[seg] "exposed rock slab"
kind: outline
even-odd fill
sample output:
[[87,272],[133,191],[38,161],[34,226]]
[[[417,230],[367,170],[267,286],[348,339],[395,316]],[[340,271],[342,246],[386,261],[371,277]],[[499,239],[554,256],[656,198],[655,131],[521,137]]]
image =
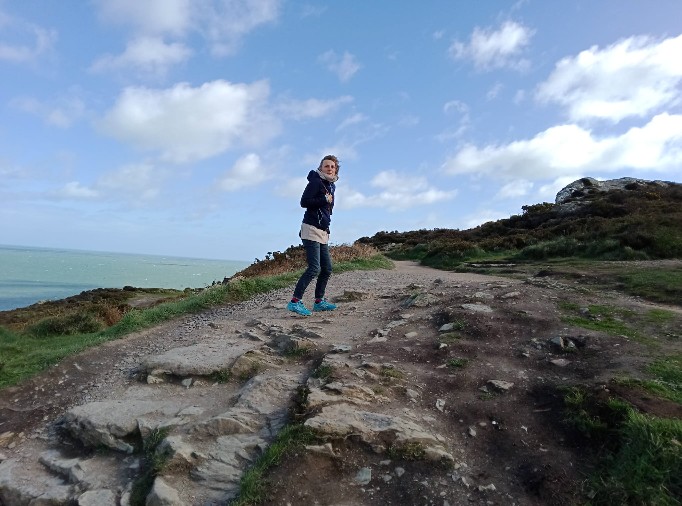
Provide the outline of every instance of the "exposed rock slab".
[[104,446],[131,454],[135,447],[124,439],[134,436],[147,428],[170,427],[187,423],[192,416],[177,416],[186,406],[172,400],[153,401],[147,400],[114,400],[95,402],[75,407],[68,411],[65,416],[63,422],[64,427],[71,435],[85,444],[92,447]]
[[453,459],[436,436],[430,433],[414,422],[401,417],[368,411],[358,410],[352,405],[347,403],[325,406],[320,413],[305,421],[305,425],[326,435],[341,437],[355,435],[362,441],[370,445],[378,452],[382,452],[393,446],[401,447],[411,443],[417,443],[423,445],[427,449],[427,455],[438,455],[438,458]]
[[236,359],[245,353],[261,346],[258,342],[247,340],[236,341],[226,340],[204,342],[191,346],[172,349],[164,353],[147,358],[142,365],[143,369],[149,373],[153,371],[160,371],[179,376],[207,376],[215,372],[230,369]]

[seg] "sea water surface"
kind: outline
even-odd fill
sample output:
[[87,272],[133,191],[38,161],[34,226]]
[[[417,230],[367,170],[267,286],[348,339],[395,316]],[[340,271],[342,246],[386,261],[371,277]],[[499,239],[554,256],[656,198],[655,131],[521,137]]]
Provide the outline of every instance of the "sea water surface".
[[95,288],[122,288],[127,285],[142,288],[168,288],[179,289],[204,287],[230,276],[249,265],[248,262],[115,253],[0,245],[0,311],[27,306],[40,301],[61,299]]

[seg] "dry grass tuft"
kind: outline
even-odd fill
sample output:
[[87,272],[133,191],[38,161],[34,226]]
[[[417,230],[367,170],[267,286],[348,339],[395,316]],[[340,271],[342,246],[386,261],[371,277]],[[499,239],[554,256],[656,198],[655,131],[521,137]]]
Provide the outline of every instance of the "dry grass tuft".
[[[260,276],[273,276],[292,272],[306,268],[307,264],[303,245],[291,246],[283,252],[268,252],[264,260],[260,260],[256,259],[254,263],[233,276],[240,277],[248,278]],[[329,247],[333,262],[346,262],[361,259],[367,259],[375,256],[380,253],[375,247],[367,244],[356,243],[349,245],[337,245]]]

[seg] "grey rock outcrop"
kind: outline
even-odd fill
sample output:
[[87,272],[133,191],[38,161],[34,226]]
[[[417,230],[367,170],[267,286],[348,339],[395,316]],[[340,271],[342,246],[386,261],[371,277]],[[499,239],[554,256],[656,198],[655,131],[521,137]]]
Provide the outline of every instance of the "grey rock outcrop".
[[569,184],[559,191],[556,196],[555,203],[559,206],[561,211],[572,211],[578,208],[584,201],[584,197],[597,193],[603,193],[614,190],[631,190],[643,188],[648,186],[659,187],[667,187],[670,183],[658,180],[652,181],[628,177],[610,180],[600,181],[594,178],[588,177],[584,177]]

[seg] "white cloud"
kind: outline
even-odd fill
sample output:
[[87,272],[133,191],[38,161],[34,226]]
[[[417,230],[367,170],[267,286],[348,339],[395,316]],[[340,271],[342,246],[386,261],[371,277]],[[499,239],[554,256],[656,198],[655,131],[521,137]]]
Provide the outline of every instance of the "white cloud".
[[347,52],[340,56],[333,51],[330,50],[319,56],[319,61],[325,65],[326,65],[327,69],[336,74],[341,82],[346,82],[351,79],[356,72],[362,67],[356,60],[355,56]]
[[274,177],[270,169],[264,167],[258,154],[249,153],[235,162],[234,166],[218,181],[218,186],[221,190],[230,191],[235,191],[247,187],[257,185]]
[[99,193],[97,190],[81,185],[78,181],[73,181],[68,183],[53,193],[54,196],[61,199],[78,200],[90,200],[99,197]]
[[469,105],[457,100],[448,101],[443,107],[444,114],[451,114],[452,111],[459,113],[460,117],[457,125],[449,128],[445,131],[437,135],[436,138],[439,142],[447,142],[453,139],[459,138],[463,133],[467,131],[470,125]]
[[602,49],[595,46],[573,57],[564,58],[557,63],[554,70],[547,80],[539,86],[536,97],[540,102],[555,102],[567,108],[569,117],[575,121],[596,118],[617,122],[628,117],[642,117],[660,110],[664,107],[681,103],[679,87],[682,77],[682,35],[676,37],[658,41],[645,37],[632,37]]
[[343,96],[335,99],[327,100],[316,99],[298,100],[289,100],[282,102],[277,109],[286,116],[296,120],[300,120],[310,118],[319,118],[337,110],[344,105],[352,102],[353,98],[349,96]]
[[207,0],[199,11],[201,27],[200,31],[211,41],[214,54],[219,55],[227,55],[233,53],[238,46],[242,38],[257,27],[276,21],[280,15],[282,0]]
[[486,95],[486,99],[489,100],[494,100],[499,94],[503,89],[505,87],[500,83],[499,82],[495,84],[487,91]]
[[368,119],[364,114],[356,113],[351,115],[346,118],[337,126],[336,130],[339,131],[344,129],[350,126],[358,124],[368,120]]
[[504,185],[497,193],[495,198],[513,198],[522,197],[528,195],[533,188],[534,183],[524,180],[515,180]]
[[58,37],[56,30],[48,29],[8,16],[0,11],[0,61],[6,61],[18,63],[32,62],[53,49]]
[[191,0],[119,0],[115,1],[107,0],[96,0],[96,4],[100,11],[100,17],[104,22],[132,25],[138,33],[159,35],[166,34],[181,35],[189,29],[194,11]]
[[147,0],[143,2],[136,0],[97,0],[101,18],[106,22],[118,23],[132,26],[137,35],[168,35],[178,37],[185,37],[191,32],[197,32],[207,40],[213,53],[220,56],[233,53],[244,36],[261,25],[273,22],[279,17],[282,0]]
[[460,228],[466,229],[470,229],[491,221],[497,221],[501,219],[509,218],[509,213],[501,212],[489,209],[485,209],[477,212],[476,214],[470,215],[464,218],[464,225]]
[[36,99],[28,97],[22,97],[14,99],[9,104],[22,111],[42,118],[45,123],[54,126],[62,128],[67,128],[84,116],[86,112],[86,106],[80,98],[72,96],[73,97],[59,98],[52,103],[42,102]]
[[177,163],[191,162],[215,156],[237,145],[258,145],[279,134],[279,121],[273,117],[267,104],[269,89],[267,82],[260,81],[249,84],[235,84],[218,79],[195,88],[184,82],[167,89],[153,89],[138,87],[129,87],[124,90],[113,107],[101,121],[101,129],[113,137],[146,150],[159,151],[163,159]]
[[87,186],[77,181],[71,181],[55,191],[49,192],[49,195],[55,198],[69,200],[120,200],[138,205],[156,198],[160,193],[161,186],[166,177],[164,173],[150,163],[143,162],[124,165],[117,169],[103,174],[91,185]]
[[184,62],[191,56],[192,51],[181,43],[172,43],[168,44],[158,37],[139,37],[128,42],[126,49],[120,56],[105,55],[99,58],[91,67],[91,71],[98,72],[133,68],[143,73],[159,76],[163,76],[171,66]]
[[454,198],[457,194],[457,190],[445,191],[432,187],[425,178],[404,176],[394,171],[383,171],[376,175],[370,182],[371,186],[379,189],[379,193],[372,195],[367,195],[348,187],[340,185],[338,204],[341,208],[351,209],[361,207],[370,207],[385,208],[391,211],[402,210],[423,205],[427,205]]
[[643,127],[634,127],[621,135],[597,138],[589,131],[575,125],[561,125],[550,128],[529,139],[498,146],[490,145],[479,148],[473,145],[466,146],[444,163],[444,170],[451,174],[494,174],[505,179],[522,178],[533,181],[559,177],[577,172],[614,171],[625,169],[662,171],[678,171],[682,161],[682,115],[660,114]]
[[526,69],[530,63],[520,56],[534,34],[534,31],[518,23],[506,20],[498,30],[475,28],[468,44],[458,41],[453,42],[448,51],[449,55],[455,60],[464,59],[471,60],[478,69],[485,70],[496,68],[510,68],[520,70]]
[[460,101],[456,100],[448,101],[443,107],[443,111],[448,114],[452,109],[462,114],[468,116],[469,112],[469,107],[464,103]]
[[278,184],[275,191],[280,196],[292,199],[300,199],[301,196],[308,182],[306,176],[302,177],[290,179],[281,184]]
[[97,182],[96,187],[109,192],[130,201],[149,200],[153,199],[159,195],[160,191],[160,185],[164,177],[153,164],[143,162],[123,166],[117,170],[103,175]]

